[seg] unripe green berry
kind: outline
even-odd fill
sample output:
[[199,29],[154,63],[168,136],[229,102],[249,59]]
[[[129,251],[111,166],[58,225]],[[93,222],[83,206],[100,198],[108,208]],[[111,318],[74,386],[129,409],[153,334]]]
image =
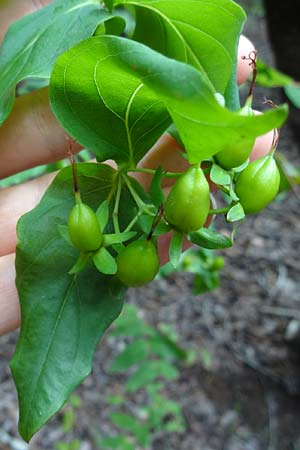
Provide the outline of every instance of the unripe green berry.
[[[224,149],[215,155],[215,159],[220,166],[227,170],[237,167],[241,166],[245,162],[246,162],[250,155],[255,142],[255,138],[249,138],[246,134],[240,138],[240,141],[230,143],[227,148]],[[254,113],[250,106],[247,104],[239,110],[239,115],[244,116],[249,116],[254,114]]]
[[182,175],[178,179],[172,188],[167,198],[165,205],[165,216],[169,224],[181,231],[186,232],[196,231],[202,227],[205,223],[207,218],[210,205],[210,196],[209,185],[201,168],[195,167],[191,167]]
[[124,248],[118,255],[116,260],[118,269],[117,270],[117,277],[126,285],[130,287],[136,287],[145,285],[154,279],[159,269],[159,259],[156,247],[151,240],[139,240],[131,243]]
[[253,148],[255,140],[251,139],[245,137],[243,141],[237,143],[233,143],[225,149],[218,153],[215,157],[218,164],[223,168],[227,170],[237,167],[241,166],[249,157]]
[[81,251],[94,251],[100,248],[103,240],[103,236],[95,213],[89,206],[79,201],[73,208],[69,216],[68,223],[68,229],[70,238],[74,246]]
[[268,155],[252,162],[246,167],[237,180],[235,188],[236,194],[237,194],[246,214],[258,212],[264,208],[274,199],[278,192],[280,181],[280,174],[276,163],[272,155]]

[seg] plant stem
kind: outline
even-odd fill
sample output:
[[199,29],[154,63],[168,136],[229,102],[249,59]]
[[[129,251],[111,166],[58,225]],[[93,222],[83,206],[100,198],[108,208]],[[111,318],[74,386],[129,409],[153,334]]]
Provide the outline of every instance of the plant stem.
[[113,213],[113,224],[115,233],[120,233],[120,230],[118,218],[119,206],[121,193],[122,187],[122,180],[120,176],[119,175],[117,183],[117,187],[115,201]]
[[80,204],[81,202],[81,196],[79,191],[75,191],[74,194],[75,194],[75,198],[76,204]]
[[128,188],[131,194],[139,209],[143,209],[145,205],[144,201],[142,200],[136,191],[133,187],[127,175],[124,174],[123,177]]
[[144,212],[143,208],[142,210],[141,208],[136,215],[131,221],[125,229],[124,232],[128,232],[131,231],[131,230],[136,223],[140,217]]
[[226,214],[230,209],[230,207],[223,207],[225,208],[213,209],[208,211],[209,216],[210,215],[215,214]]
[[[152,169],[142,168],[137,168],[129,171],[131,172],[146,173],[146,174],[155,175],[156,171]],[[182,172],[164,172],[163,175],[164,178],[176,178],[181,176],[182,174]]]
[[119,175],[117,171],[113,178],[113,181],[112,186],[107,198],[107,202],[110,203],[116,191],[118,185]]

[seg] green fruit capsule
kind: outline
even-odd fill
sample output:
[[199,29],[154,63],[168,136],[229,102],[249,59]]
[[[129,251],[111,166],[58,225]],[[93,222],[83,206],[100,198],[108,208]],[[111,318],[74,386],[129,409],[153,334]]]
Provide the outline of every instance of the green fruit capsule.
[[[255,142],[255,138],[250,138],[246,135],[242,136],[238,142],[233,142],[226,148],[215,155],[216,162],[222,167],[227,170],[240,166],[247,161],[250,155]],[[244,116],[250,116],[254,114],[250,106],[247,103],[244,107],[239,110],[239,115]]]
[[268,155],[250,163],[240,175],[236,182],[235,191],[238,196],[246,214],[258,212],[264,208],[274,199],[278,192],[280,181],[280,174],[276,163],[272,155]]
[[68,224],[69,235],[72,242],[75,247],[81,251],[94,251],[100,248],[103,240],[103,236],[99,226],[97,218],[95,212],[87,205],[79,201],[74,207],[69,215]]
[[136,287],[145,285],[154,279],[159,269],[159,259],[156,247],[151,240],[139,240],[131,243],[122,250],[118,255],[116,260],[117,264],[117,277],[126,285],[130,287]]
[[169,224],[181,231],[188,232],[199,230],[205,223],[207,218],[210,205],[210,194],[209,185],[201,168],[195,167],[191,167],[181,176],[178,179],[172,188],[167,198],[165,205],[165,216]]

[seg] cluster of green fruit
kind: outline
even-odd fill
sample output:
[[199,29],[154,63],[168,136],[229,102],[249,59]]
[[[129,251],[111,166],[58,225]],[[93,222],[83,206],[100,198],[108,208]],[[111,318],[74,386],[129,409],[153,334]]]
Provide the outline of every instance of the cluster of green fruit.
[[[141,240],[135,240],[121,250],[117,255],[115,265],[111,271],[106,274],[116,274],[122,283],[128,286],[135,287],[145,285],[154,279],[159,269],[159,259],[156,246],[151,239],[145,239]],[[102,233],[98,219],[94,211],[78,197],[77,203],[73,208],[69,216],[68,225],[69,236],[73,245],[84,254],[93,253],[100,255],[103,250],[103,246],[105,238]]]
[[[152,232],[148,237],[130,242],[127,246],[122,245],[117,249],[118,254],[115,259],[105,248],[105,236],[103,236],[96,213],[80,199],[80,195],[76,196],[76,204],[69,215],[68,228],[69,237],[72,243],[83,255],[94,254],[94,260],[97,267],[102,264],[103,258],[110,261],[110,269],[106,272],[100,269],[104,273],[115,274],[121,282],[128,286],[135,287],[144,285],[153,280],[158,272],[160,265],[156,242],[152,238]],[[213,214],[214,210],[210,210],[211,201],[209,184],[200,164],[190,167],[178,177],[163,205],[163,221],[175,231],[187,235],[200,229],[205,225],[209,214]],[[242,171],[235,173],[234,178],[234,190],[246,214],[257,213],[268,205],[274,198],[278,192],[280,180],[280,176],[272,151],[268,155],[249,163]],[[234,158],[234,152],[226,153],[221,153],[214,158],[219,165],[228,170],[235,167],[241,162],[239,153]]]

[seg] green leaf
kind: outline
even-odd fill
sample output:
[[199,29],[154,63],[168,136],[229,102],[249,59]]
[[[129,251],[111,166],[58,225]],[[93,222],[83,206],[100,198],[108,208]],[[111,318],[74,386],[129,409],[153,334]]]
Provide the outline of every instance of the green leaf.
[[138,316],[138,312],[136,308],[132,305],[126,305],[123,310],[122,314],[119,316],[114,325],[114,329],[112,330],[111,334],[115,336],[135,337],[146,336],[151,336],[156,333],[154,329],[146,323],[143,319]]
[[109,371],[113,373],[124,371],[133,365],[138,363],[146,358],[149,354],[149,345],[147,340],[143,340],[135,340],[127,345],[125,349],[115,357],[110,366]]
[[143,84],[135,73],[124,70],[120,66],[118,54],[120,50],[117,46],[111,45],[113,37],[99,36],[82,42],[58,58],[51,77],[50,92],[50,101],[52,109],[58,119],[70,135],[83,145],[93,151],[99,161],[114,159],[118,164],[125,163],[134,167],[156,141],[170,123],[170,118],[165,106],[161,100]]
[[187,152],[190,163],[197,163],[235,144],[261,135],[274,128],[279,128],[288,115],[286,105],[269,110],[263,114],[246,116],[227,110],[218,103],[206,77],[191,66],[170,59],[138,43],[120,37],[101,36],[91,38],[79,44],[58,58],[51,81],[50,98],[52,108],[58,119],[70,134],[84,146],[92,149],[100,159],[114,158],[119,162],[136,163],[150,147],[169,123],[161,101],[164,102],[178,130]]
[[96,214],[101,231],[104,232],[104,231],[109,219],[109,203],[106,199],[105,201],[101,203],[96,212]]
[[121,436],[112,436],[114,437],[109,437],[102,439],[99,440],[99,445],[104,448],[119,450],[135,450],[135,444],[131,442],[131,441],[129,437]]
[[150,187],[150,197],[154,205],[158,207],[165,201],[165,196],[162,188],[163,170],[162,166],[158,166],[152,179]]
[[263,61],[261,59],[257,59],[256,63],[257,67],[257,72],[256,83],[262,86],[271,88],[276,87],[283,87],[289,85],[293,82],[293,79],[287,75],[268,65]]
[[218,185],[229,185],[231,182],[231,178],[230,174],[217,164],[213,164],[211,169],[210,172],[210,178],[212,182]]
[[280,181],[279,192],[289,191],[293,186],[300,184],[300,167],[296,165],[290,161],[281,153],[277,151],[275,154],[275,157],[280,174]]
[[113,17],[100,6],[98,0],[57,0],[52,2],[47,6],[30,15],[26,16],[12,24],[5,37],[1,48],[0,71],[0,125],[7,118],[13,106],[16,86],[20,81],[30,77],[43,78],[49,78],[56,57],[78,42],[92,35],[98,23]]
[[129,392],[134,392],[139,389],[147,385],[153,381],[159,378],[164,378],[167,380],[175,379],[178,375],[178,370],[171,364],[166,361],[160,360],[152,360],[150,361],[146,361],[140,364],[138,369],[131,377],[126,384],[126,390]]
[[135,7],[136,27],[132,38],[169,57],[192,65],[204,75],[207,81],[212,84],[217,92],[224,93],[228,85],[237,58],[236,54],[237,44],[246,16],[241,7],[231,0],[195,0],[114,0],[113,5],[131,5]]
[[122,405],[126,401],[124,397],[125,396],[119,395],[108,395],[105,399],[106,403],[108,403],[110,405],[118,406]]
[[211,229],[207,228],[201,228],[201,229],[189,234],[189,238],[191,242],[202,247],[209,249],[222,249],[232,247],[233,243],[231,239]]
[[173,360],[187,361],[189,357],[189,353],[163,332],[157,331],[156,335],[149,337],[149,344],[151,348],[151,352],[162,358],[166,359]]
[[[18,224],[18,236],[19,240],[16,257],[16,282],[21,305],[21,329],[15,353],[11,362],[11,368],[18,392],[20,410],[19,423],[20,434],[27,441],[52,417],[65,402],[73,390],[91,371],[93,353],[103,333],[122,310],[124,290],[114,277],[102,277],[93,265],[89,264],[84,271],[72,276],[67,273],[78,256],[78,251],[67,244],[60,234],[57,225],[66,223],[74,202],[72,169],[68,166],[59,173],[36,208],[21,218]],[[95,210],[99,204],[108,196],[114,181],[115,172],[110,166],[90,163],[81,163],[77,165],[80,190],[83,201]],[[128,194],[125,190],[121,196],[122,217],[134,216],[134,206]]]
[[299,83],[291,83],[291,84],[284,86],[284,91],[286,95],[296,108],[300,108],[300,87]]
[[233,222],[238,221],[244,219],[245,215],[245,213],[241,204],[239,203],[238,203],[232,207],[228,212],[226,218],[227,221],[229,222]]
[[134,436],[141,425],[139,421],[134,417],[127,414],[121,413],[112,413],[110,417],[113,423],[117,426],[125,430],[131,432]]
[[104,235],[104,238],[103,245],[106,247],[116,244],[124,242],[129,240],[136,236],[136,232],[134,231],[127,231],[129,232],[124,232],[109,234]]
[[117,270],[117,265],[115,260],[111,254],[103,247],[101,247],[93,256],[93,260],[95,265],[101,274],[102,273],[108,275],[112,275],[116,274]]
[[127,431],[133,435],[137,441],[143,448],[148,447],[147,443],[149,439],[150,432],[148,423],[143,423],[137,418],[128,414],[116,412],[117,413],[112,413],[110,417],[112,422],[117,426],[122,429]]
[[193,281],[193,287],[192,292],[194,295],[198,295],[214,290],[220,286],[220,281],[218,273],[206,270],[200,273],[196,274]]
[[179,263],[182,254],[183,242],[184,235],[183,233],[179,231],[173,230],[172,237],[170,242],[169,251],[170,262],[175,269],[176,269]]
[[0,189],[5,188],[13,185],[20,184],[29,180],[32,179],[36,178],[48,172],[48,165],[41,165],[43,166],[34,167],[10,176],[0,180]]

